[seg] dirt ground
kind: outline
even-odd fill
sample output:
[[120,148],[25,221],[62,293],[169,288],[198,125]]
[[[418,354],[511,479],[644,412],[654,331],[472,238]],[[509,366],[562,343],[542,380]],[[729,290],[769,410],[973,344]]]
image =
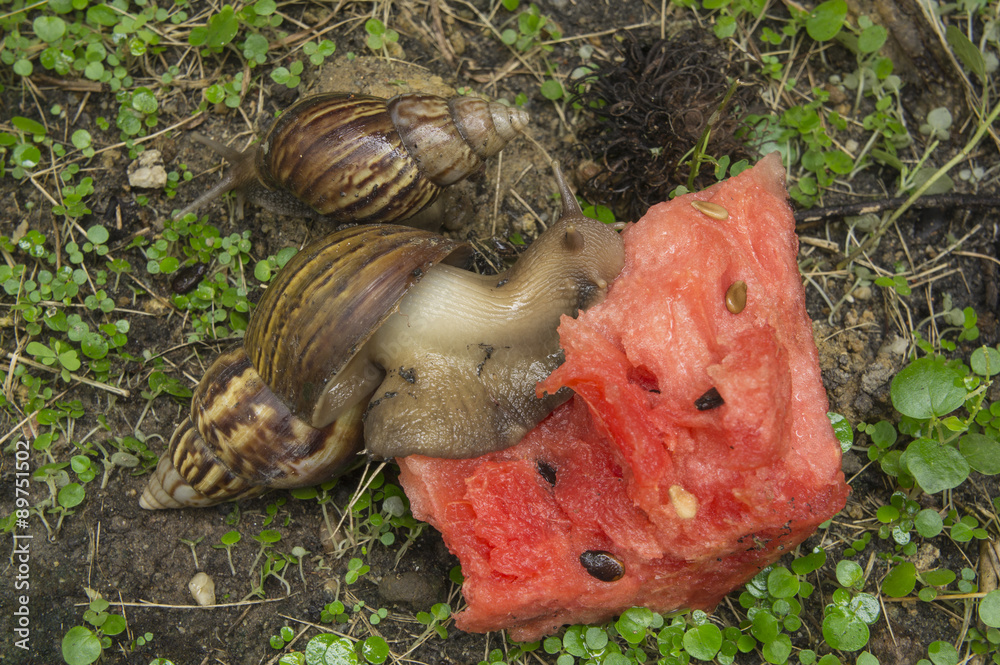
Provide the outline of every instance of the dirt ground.
[[[425,631],[414,615],[441,600],[458,609],[462,597],[447,576],[457,562],[429,527],[396,559],[403,533],[393,547],[371,546],[365,561],[372,569],[353,585],[343,583],[349,559],[324,550],[322,516],[315,502],[289,499],[276,512],[284,551],[303,547],[302,571],[287,574],[292,595],[274,578],[264,584],[267,601],[237,604],[250,593],[257,546],[249,537],[261,531],[280,492],[242,502],[235,527],[232,506],[149,513],[137,505],[146,480],[117,469],[104,489],[91,482],[86,498],[51,540],[38,519],[18,534],[30,534],[31,656],[13,646],[16,561],[6,560],[0,591],[0,663],[61,664],[60,642],[70,627],[84,624],[88,588],[100,593],[128,620],[128,633],[117,636],[101,662],[145,665],[158,655],[180,665],[273,663],[280,653],[267,643],[285,625],[299,635],[293,647],[303,649],[324,606],[336,599],[389,613],[373,627],[364,611],[336,629],[353,636],[381,634],[398,657]],[[218,159],[188,137],[191,129],[225,141],[239,134],[243,142],[277,110],[309,92],[344,89],[387,96],[406,89],[440,91],[466,86],[495,97],[527,96],[531,140],[518,139],[482,175],[459,187],[453,209],[475,211],[476,215],[448,223],[448,234],[474,239],[493,264],[503,260],[511,245],[498,240],[517,232],[530,239],[557,212],[544,153],[560,160],[575,175],[585,158],[600,159],[578,140],[594,127],[594,116],[555,106],[540,95],[538,80],[487,31],[475,27],[471,5],[489,13],[486,3],[440,2],[465,19],[447,23],[453,46],[461,41],[461,53],[451,61],[439,55],[431,4],[405,2],[392,5],[392,25],[399,29],[401,51],[390,61],[372,56],[347,58],[347,52],[368,53],[361,23],[352,20],[324,35],[337,43],[337,54],[318,72],[306,69],[303,85],[293,92],[269,82],[237,112],[208,112],[150,144],[163,152],[167,169],[183,160],[198,178],[180,186],[174,202],[158,191],[139,192],[128,185],[126,149],[105,151],[87,167],[96,181],[83,228],[97,221],[120,229],[108,244],[140,268],[146,264],[138,249],[122,250],[135,233],[156,237],[170,211],[216,181]],[[846,272],[835,270],[850,229],[841,216],[803,224],[800,263],[812,272],[805,289],[832,409],[856,424],[892,416],[888,381],[904,364],[902,336],[939,309],[945,292],[957,308],[972,306],[979,315],[980,343],[997,345],[998,233],[998,207],[951,207],[909,211],[869,254],[871,262],[885,267],[906,260],[919,266],[904,308],[877,286],[854,291]],[[188,406],[164,394],[148,404],[141,396],[151,369],[135,361],[116,368],[131,396],[122,398],[80,383],[52,383],[65,399],[80,399],[85,413],[72,427],[77,438],[97,427],[97,414],[105,414],[112,437],[130,434],[138,420],[152,450],[160,454]],[[563,0],[541,7],[569,35],[587,38],[558,44],[548,58],[565,70],[578,63],[581,44],[614,58],[617,36],[629,32],[646,45],[660,37],[660,5],[636,0],[579,2]],[[203,364],[232,342],[198,346],[198,359],[184,343],[186,318],[144,295],[134,303],[124,281],[108,295],[131,311],[128,352],[166,357],[176,377],[193,387]],[[884,620],[874,627],[870,650],[885,663],[911,663],[924,656],[931,640],[953,640],[964,618],[953,611],[910,602],[885,604],[891,633]],[[38,77],[29,96],[5,72],[0,119],[33,113],[35,95],[44,107],[84,108],[73,127],[88,128],[102,146],[116,142],[116,132],[98,130],[93,119],[114,102],[109,91],[80,91],[63,81]],[[203,211],[224,235],[250,229],[255,259],[319,236],[324,231],[307,220],[278,216],[249,205],[244,220],[235,220],[230,207],[218,203]],[[846,543],[872,524],[873,510],[887,502],[892,490],[861,452],[851,451],[843,461],[854,492],[832,531]],[[0,179],[0,235],[12,235],[21,224],[50,233],[58,222],[41,188],[7,177]],[[431,636],[404,657],[401,662],[474,664],[505,644],[501,634],[475,635],[452,629],[446,641]],[[914,123],[930,108],[949,103],[958,128],[970,118],[964,95],[941,82],[947,75],[914,67],[902,96]],[[30,434],[30,424],[11,410],[0,413],[0,432],[9,433],[0,468],[0,515],[13,511],[15,478],[12,445]],[[893,172],[873,170],[822,202],[829,206],[882,197],[894,191]],[[161,106],[162,127],[187,119],[201,99],[200,87],[182,88]],[[960,549],[942,537],[920,552],[956,569],[979,560],[975,543]],[[199,569],[214,578],[220,608],[193,608],[187,582]],[[997,192],[998,146],[987,136],[973,158],[987,173],[979,192]],[[956,503],[1000,495],[1000,482],[976,475],[955,496]],[[415,603],[392,601],[382,581],[404,573],[417,590]],[[210,546],[236,527],[245,538],[233,551],[234,576],[224,551]],[[933,156],[938,165],[959,151],[968,135],[955,131]],[[361,475],[355,471],[336,484],[334,504],[346,505]],[[673,7],[667,29],[699,26],[691,13]],[[170,294],[170,279],[138,271],[153,294]],[[8,321],[0,331],[3,351],[12,351],[16,342]],[[302,21],[316,20],[317,7],[292,5]],[[65,438],[53,445],[54,456],[68,460],[71,447]],[[361,16],[367,9],[346,3],[344,17]],[[910,51],[919,50],[921,34],[906,33]],[[238,58],[221,61],[222,71],[239,70]],[[759,77],[751,59],[744,67],[748,81]],[[806,619],[814,634],[823,618],[819,613]],[[147,631],[155,637],[144,647],[132,643]],[[807,646],[806,629],[795,634],[796,646]],[[0,293],[3,318],[13,300]],[[804,72],[821,83],[830,72]],[[719,616],[731,622],[734,614],[723,604]],[[831,72],[839,66],[835,50],[827,61]],[[197,563],[187,542],[199,539]],[[925,507],[937,506],[941,496],[925,497]],[[140,192],[150,197],[148,207],[135,203]],[[33,498],[40,499],[45,488],[33,487]],[[872,550],[889,547],[875,537]],[[541,653],[534,662],[556,662]],[[506,193],[497,202],[498,180]]]

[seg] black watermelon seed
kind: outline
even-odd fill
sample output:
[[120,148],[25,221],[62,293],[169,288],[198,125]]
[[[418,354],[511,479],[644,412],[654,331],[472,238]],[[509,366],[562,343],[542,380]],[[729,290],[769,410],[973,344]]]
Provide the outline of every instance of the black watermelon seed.
[[622,562],[609,552],[600,550],[588,550],[581,554],[579,558],[581,564],[592,577],[605,582],[613,582],[622,578],[626,572]]
[[550,485],[554,487],[556,483],[556,477],[557,469],[545,461],[543,460],[538,460],[536,466],[539,473]]
[[716,388],[712,387],[702,395],[702,396],[695,400],[695,407],[700,411],[710,410],[721,406],[725,403],[723,399]]

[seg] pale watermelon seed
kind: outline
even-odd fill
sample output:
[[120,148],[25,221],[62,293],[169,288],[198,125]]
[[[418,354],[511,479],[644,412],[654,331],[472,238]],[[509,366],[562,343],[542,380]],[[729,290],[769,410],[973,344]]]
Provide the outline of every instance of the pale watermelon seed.
[[709,217],[720,221],[728,218],[728,213],[727,209],[720,205],[715,203],[695,200],[691,204],[695,209]]
[[725,295],[725,301],[727,309],[734,314],[738,314],[743,311],[746,305],[747,293],[747,285],[743,280],[738,280],[729,287]]
[[673,506],[678,516],[682,519],[688,520],[696,517],[698,506],[696,497],[685,489],[679,485],[672,485],[669,489],[669,495]]

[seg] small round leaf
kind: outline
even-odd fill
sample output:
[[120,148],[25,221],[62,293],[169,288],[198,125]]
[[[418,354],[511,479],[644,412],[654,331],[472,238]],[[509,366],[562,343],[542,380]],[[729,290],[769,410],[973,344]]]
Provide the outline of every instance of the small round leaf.
[[65,508],[72,508],[82,503],[85,497],[85,490],[79,483],[70,483],[61,489],[57,496],[58,503]]
[[799,579],[786,568],[782,567],[777,567],[769,573],[767,581],[768,592],[775,598],[790,598],[795,596],[799,590]]
[[790,637],[786,634],[782,633],[777,636],[777,638],[763,645],[762,649],[762,653],[766,662],[778,665],[786,663],[792,649]]
[[962,377],[958,372],[931,358],[924,357],[916,360],[897,374],[892,380],[890,392],[894,407],[902,414],[920,420],[944,416],[963,405],[967,393],[961,382]]
[[306,661],[312,665],[358,665],[358,657],[353,645],[350,640],[330,634],[321,634],[311,638],[305,648]]
[[840,584],[845,587],[857,586],[863,579],[864,574],[863,570],[859,564],[850,560],[842,560],[837,563],[836,572],[837,579]]
[[791,566],[792,570],[798,575],[806,575],[818,569],[824,565],[826,561],[826,551],[818,547],[815,551],[792,561]]
[[933,665],[957,665],[960,659],[957,651],[953,645],[948,642],[942,641],[934,641],[928,647],[928,654]]
[[767,643],[773,641],[777,636],[779,632],[778,623],[776,619],[770,612],[764,611],[759,611],[754,615],[751,628],[751,634],[758,640],[763,643]]
[[686,631],[683,638],[683,646],[692,657],[706,661],[712,660],[721,648],[723,640],[721,630],[715,624],[708,623],[693,627]]
[[956,487],[968,478],[970,467],[964,456],[952,446],[930,439],[920,438],[910,443],[900,462],[913,477],[924,491],[931,494]]
[[541,86],[540,90],[542,95],[547,99],[555,101],[563,97],[564,91],[561,83],[553,79],[547,79]]
[[970,366],[975,373],[984,376],[992,376],[1000,374],[1000,351],[994,348],[984,346],[974,350],[970,357]]
[[62,38],[66,31],[66,24],[64,20],[58,17],[52,16],[40,16],[34,20],[33,25],[34,32],[39,38],[48,43],[52,43]]
[[127,626],[125,619],[121,615],[115,614],[109,614],[101,627],[102,633],[106,635],[117,635],[123,632]]
[[364,640],[361,646],[361,654],[368,662],[377,665],[385,662],[389,654],[389,647],[385,639],[379,636],[370,636]]
[[904,561],[893,568],[884,579],[881,586],[882,593],[889,597],[896,598],[901,598],[906,596],[915,588],[916,582],[916,568],[913,563]]
[[959,442],[959,450],[973,469],[987,475],[995,475],[1000,473],[1000,441],[983,434],[974,433],[963,436]]
[[107,242],[110,236],[110,234],[104,226],[100,225],[94,225],[87,229],[87,236],[90,241],[95,244],[103,244]]
[[806,29],[809,36],[816,41],[828,41],[839,33],[844,23],[848,9],[846,0],[827,0],[816,7],[806,22]]
[[919,512],[914,522],[917,531],[923,538],[932,538],[940,534],[943,528],[943,521],[940,515],[934,509],[925,509]]
[[100,639],[88,628],[81,626],[74,626],[63,636],[62,647],[62,655],[68,665],[88,665],[96,661],[101,655],[102,649]]
[[83,149],[91,146],[92,140],[91,134],[87,130],[79,129],[74,131],[71,137],[71,141],[75,147],[82,150]]
[[992,590],[980,601],[979,608],[979,616],[985,625],[994,628],[1000,628],[1000,590]]
[[832,647],[845,651],[855,651],[861,649],[867,644],[870,634],[868,627],[863,621],[838,613],[832,613],[823,620],[823,637]]
[[880,49],[887,39],[888,35],[888,31],[883,27],[879,25],[872,25],[862,31],[858,38],[858,50],[862,53],[872,53]]

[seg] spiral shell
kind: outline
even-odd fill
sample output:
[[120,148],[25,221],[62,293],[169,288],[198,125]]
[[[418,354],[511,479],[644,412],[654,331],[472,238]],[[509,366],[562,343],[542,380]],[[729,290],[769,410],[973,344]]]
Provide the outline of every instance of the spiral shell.
[[382,378],[373,375],[374,386],[362,389],[350,403],[327,408],[325,388],[384,319],[394,312],[407,290],[432,266],[444,260],[455,262],[468,255],[467,246],[432,233],[404,227],[366,226],[345,228],[322,239],[295,255],[268,288],[251,318],[243,345],[224,352],[210,367],[194,392],[190,415],[172,435],[168,454],[161,460],[139,503],[147,509],[210,505],[230,499],[254,496],[269,488],[290,488],[317,484],[338,473],[355,458],[363,443],[362,419],[372,390]]
[[210,368],[196,390],[192,403],[192,415],[180,424],[171,438],[168,453],[161,460],[140,501],[144,508],[174,508],[188,506],[207,506],[227,500],[255,496],[270,488],[291,488],[317,484],[337,474],[353,460],[363,443],[362,419],[365,404],[355,405],[334,422],[323,428],[315,428],[290,413],[288,409],[263,383],[240,346],[222,354]]
[[432,203],[445,187],[474,173],[486,159],[500,152],[526,125],[529,117],[523,110],[471,97],[447,99],[423,93],[408,93],[389,99],[346,93],[329,93],[306,97],[290,107],[274,122],[258,146],[236,155],[208,140],[199,139],[226,155],[234,164],[220,183],[178,214],[191,211],[224,192],[235,188],[241,195],[275,212],[324,218],[335,223],[391,223],[411,217]]

